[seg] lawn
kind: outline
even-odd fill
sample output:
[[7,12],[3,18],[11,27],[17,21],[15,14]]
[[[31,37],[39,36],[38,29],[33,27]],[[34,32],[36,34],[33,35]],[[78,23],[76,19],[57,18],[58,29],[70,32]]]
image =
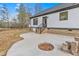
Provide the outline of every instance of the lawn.
[[12,45],[13,44],[18,41],[22,40],[22,37],[21,39],[20,34],[27,32],[29,32],[29,29],[27,28],[25,29],[0,29],[0,55],[1,55],[5,56],[8,50]]

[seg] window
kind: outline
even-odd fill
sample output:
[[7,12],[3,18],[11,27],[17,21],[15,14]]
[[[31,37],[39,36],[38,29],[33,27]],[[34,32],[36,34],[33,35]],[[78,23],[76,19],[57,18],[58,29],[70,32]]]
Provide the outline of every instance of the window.
[[63,20],[68,20],[68,11],[64,11],[66,12],[61,12],[60,14],[60,18],[58,19]]
[[33,25],[38,25],[38,18],[34,18],[36,19],[33,19]]

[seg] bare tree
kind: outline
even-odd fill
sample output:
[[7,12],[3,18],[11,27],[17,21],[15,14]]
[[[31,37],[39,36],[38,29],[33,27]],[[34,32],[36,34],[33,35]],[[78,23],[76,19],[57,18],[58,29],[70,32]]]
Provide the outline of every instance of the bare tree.
[[[8,17],[9,14],[8,9],[4,3],[3,5],[0,11],[1,11],[1,20],[4,22],[1,22],[5,24],[3,24],[4,26],[5,27],[9,27],[9,15]],[[8,25],[6,26],[5,22],[6,23],[8,23]]]
[[27,22],[28,23],[29,16],[27,12],[25,11],[27,11],[25,5],[26,4],[20,4],[18,11],[18,15],[19,25],[22,29],[23,28],[27,26],[28,26]]
[[17,26],[17,19],[14,17],[12,20],[11,26],[9,27],[16,28]]
[[26,8],[28,16],[28,23],[26,24],[30,25],[30,17],[32,16],[31,9],[33,12],[33,8],[32,8],[28,5],[27,4]]

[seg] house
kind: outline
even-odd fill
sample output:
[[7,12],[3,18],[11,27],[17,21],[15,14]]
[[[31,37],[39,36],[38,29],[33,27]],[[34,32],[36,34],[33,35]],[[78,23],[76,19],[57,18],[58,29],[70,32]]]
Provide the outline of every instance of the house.
[[30,22],[30,27],[34,30],[32,31],[38,32],[39,30],[41,34],[42,30],[43,32],[45,28],[50,29],[56,29],[54,28],[59,29],[68,29],[66,30],[71,29],[71,30],[75,29],[79,29],[79,4],[77,3],[62,3],[58,5],[57,6],[46,10],[35,15],[31,17]]

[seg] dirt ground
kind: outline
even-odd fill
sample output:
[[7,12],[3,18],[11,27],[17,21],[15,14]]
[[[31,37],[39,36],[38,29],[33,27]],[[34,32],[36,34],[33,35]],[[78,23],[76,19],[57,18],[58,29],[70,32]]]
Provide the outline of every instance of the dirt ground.
[[48,33],[57,34],[69,36],[79,37],[79,30],[74,30],[70,31],[66,30],[62,29],[64,30],[58,29],[50,29],[46,32]]
[[22,40],[22,38],[20,36],[21,33],[29,32],[29,29],[0,29],[0,55],[5,56],[9,48],[10,48],[12,44],[20,40]]

